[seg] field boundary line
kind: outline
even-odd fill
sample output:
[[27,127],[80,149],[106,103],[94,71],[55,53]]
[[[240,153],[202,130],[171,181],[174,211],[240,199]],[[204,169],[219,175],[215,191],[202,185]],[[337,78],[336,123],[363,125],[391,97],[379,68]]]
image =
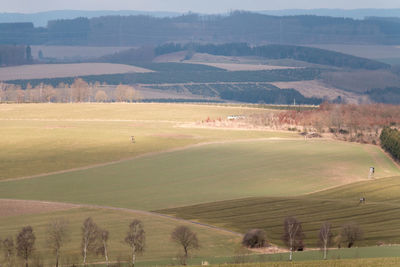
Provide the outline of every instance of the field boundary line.
[[275,141],[293,141],[304,140],[300,138],[288,138],[273,137],[269,138],[264,138],[242,139],[235,140],[215,141],[197,143],[180,147],[173,148],[161,151],[149,152],[131,157],[121,159],[107,162],[99,163],[88,165],[81,167],[74,168],[51,172],[34,175],[14,178],[11,178],[0,180],[0,183],[5,182],[24,180],[44,177],[52,175],[62,174],[72,172],[84,170],[107,166],[111,165],[125,162],[137,159],[149,157],[159,155],[187,150],[193,148],[205,146],[210,145],[249,142]]

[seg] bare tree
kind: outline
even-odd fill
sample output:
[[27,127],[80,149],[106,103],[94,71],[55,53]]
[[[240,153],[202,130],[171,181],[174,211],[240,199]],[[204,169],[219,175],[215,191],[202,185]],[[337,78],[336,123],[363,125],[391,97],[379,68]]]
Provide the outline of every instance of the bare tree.
[[319,234],[319,240],[321,249],[323,249],[324,253],[324,260],[328,259],[327,258],[327,251],[328,247],[332,245],[332,239],[333,235],[331,229],[332,227],[331,223],[327,222],[326,222],[321,225],[321,226]]
[[83,260],[83,264],[86,265],[87,255],[92,252],[95,252],[97,247],[96,241],[98,237],[98,227],[94,222],[91,217],[90,217],[85,220],[81,229],[82,231],[82,241],[81,245]]
[[183,247],[184,252],[182,262],[183,265],[186,265],[190,250],[199,248],[199,242],[196,233],[192,232],[190,228],[186,226],[177,226],[171,234],[171,237],[172,241]]
[[109,266],[108,249],[108,244],[107,244],[109,237],[109,233],[107,230],[103,229],[98,229],[99,245],[98,245],[96,253],[105,257],[106,262],[107,266]]
[[290,250],[289,260],[292,261],[293,257],[293,251],[303,249],[304,245],[303,244],[304,234],[302,228],[301,222],[299,221],[294,217],[287,217],[284,221],[284,234],[282,238],[283,240]]
[[142,253],[144,251],[145,247],[145,232],[143,228],[143,226],[142,221],[134,219],[129,226],[129,230],[125,238],[125,242],[131,247],[132,257],[131,256],[132,262],[132,267],[134,266],[136,258],[136,254]]
[[4,254],[5,259],[7,262],[9,267],[12,266],[12,260],[14,253],[15,248],[14,243],[14,241],[12,237],[7,237],[9,238],[4,239],[2,243],[3,243],[4,250],[5,256]]
[[34,250],[34,245],[36,238],[33,232],[32,226],[28,226],[23,228],[22,229],[18,234],[16,240],[16,245],[17,255],[22,258],[25,262],[25,266],[28,267],[28,261]]
[[346,243],[347,241],[347,247],[350,248],[354,245],[355,242],[362,239],[363,237],[363,232],[361,228],[357,224],[353,223],[348,223],[344,225],[343,224],[341,232],[341,236]]
[[61,248],[64,244],[64,243],[68,241],[69,233],[69,222],[63,219],[57,219],[50,223],[47,228],[47,244],[48,246],[56,256],[56,267],[60,266],[59,265],[59,258],[61,250]]

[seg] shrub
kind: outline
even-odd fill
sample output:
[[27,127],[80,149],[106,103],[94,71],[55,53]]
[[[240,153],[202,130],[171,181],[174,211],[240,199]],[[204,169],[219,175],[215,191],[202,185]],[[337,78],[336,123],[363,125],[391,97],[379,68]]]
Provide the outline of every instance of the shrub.
[[264,231],[260,229],[251,229],[245,234],[242,241],[242,245],[251,248],[259,248],[267,246],[267,240],[265,231]]

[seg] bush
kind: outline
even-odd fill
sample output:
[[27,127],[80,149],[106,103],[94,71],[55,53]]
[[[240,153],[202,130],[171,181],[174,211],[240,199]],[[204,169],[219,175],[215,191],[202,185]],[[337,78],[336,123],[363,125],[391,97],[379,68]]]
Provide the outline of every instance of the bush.
[[264,231],[260,229],[251,229],[253,230],[249,230],[244,236],[242,241],[242,245],[251,248],[259,248],[267,246],[267,240],[265,231]]

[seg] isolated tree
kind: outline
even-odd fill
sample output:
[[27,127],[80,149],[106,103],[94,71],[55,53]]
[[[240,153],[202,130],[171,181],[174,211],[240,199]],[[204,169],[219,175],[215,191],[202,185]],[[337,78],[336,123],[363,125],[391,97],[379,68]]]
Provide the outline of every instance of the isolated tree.
[[182,259],[182,264],[186,266],[187,259],[191,250],[200,248],[199,247],[199,242],[196,233],[192,232],[190,228],[186,226],[177,226],[171,234],[171,238],[173,242],[177,243],[178,245],[182,246],[184,253]]
[[16,240],[16,245],[17,255],[25,261],[25,266],[28,267],[28,262],[34,250],[34,245],[36,238],[33,232],[32,226],[28,226],[23,228],[22,229],[18,234]]
[[91,217],[90,217],[85,220],[81,229],[82,231],[82,240],[81,247],[83,259],[83,264],[86,265],[87,255],[90,253],[96,252],[96,241],[98,237],[98,227],[94,222]]
[[264,231],[260,229],[251,229],[245,234],[242,240],[242,245],[246,247],[254,248],[258,248],[263,247],[267,245],[267,240],[265,231]]
[[12,266],[12,260],[14,253],[15,250],[14,241],[12,237],[8,237],[2,241],[4,253],[4,257],[8,265],[8,266]]
[[131,259],[132,267],[134,266],[136,258],[136,255],[141,253],[144,251],[145,247],[145,233],[142,222],[136,219],[131,222],[129,226],[129,230],[126,235],[125,240],[126,243],[130,246],[132,255],[131,254]]
[[106,261],[107,266],[109,266],[108,249],[108,245],[109,233],[107,230],[103,229],[98,229],[99,244],[98,245],[96,252],[96,254],[104,256]]
[[350,248],[354,245],[355,242],[361,240],[363,237],[363,232],[359,225],[358,225],[354,223],[348,223],[344,225],[343,224],[341,231],[341,236],[343,240],[343,241],[347,243],[347,247]]
[[331,230],[332,226],[331,223],[327,222],[326,222],[321,225],[321,226],[319,234],[319,241],[321,249],[323,249],[324,253],[324,260],[328,259],[327,258],[327,251],[328,247],[332,245],[332,239],[333,235]]
[[56,256],[56,267],[60,266],[59,265],[59,259],[61,251],[62,246],[68,241],[69,233],[69,222],[63,219],[58,219],[53,221],[47,226],[47,244],[48,246]]
[[303,244],[304,234],[302,228],[301,222],[299,221],[294,217],[287,217],[284,221],[284,234],[282,238],[285,243],[290,250],[290,256],[289,260],[292,261],[293,257],[293,252],[294,250],[303,249],[304,245]]

